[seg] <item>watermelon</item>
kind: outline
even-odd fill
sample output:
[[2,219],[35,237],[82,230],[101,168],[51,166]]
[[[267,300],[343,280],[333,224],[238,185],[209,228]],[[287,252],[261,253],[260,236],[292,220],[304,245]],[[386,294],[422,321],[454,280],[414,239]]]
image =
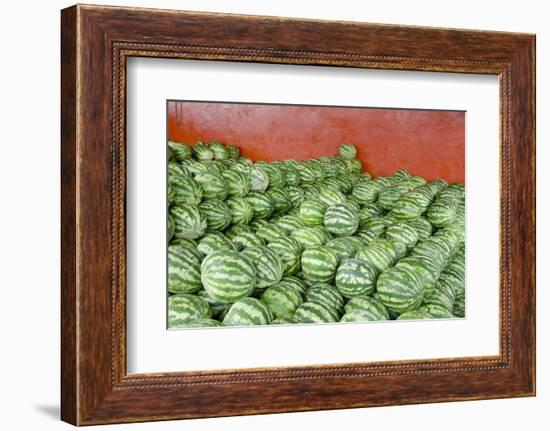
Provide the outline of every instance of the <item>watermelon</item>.
[[295,317],[282,317],[272,320],[271,325],[283,325],[294,324],[299,323],[293,318]]
[[425,310],[419,309],[415,310],[413,310],[407,311],[401,314],[397,317],[397,320],[420,320],[429,319],[433,318],[433,316]]
[[415,272],[418,276],[421,282],[422,289],[424,298],[430,296],[433,292],[435,288],[436,280],[435,274],[427,261],[418,257],[410,256],[405,258],[398,261],[395,267],[406,267],[411,270]]
[[285,189],[281,188],[270,187],[266,192],[271,198],[273,205],[273,207],[276,212],[283,213],[287,211],[291,208],[291,201],[289,193]]
[[427,304],[420,307],[419,310],[425,311],[425,312],[429,313],[432,318],[451,318],[453,317],[453,313],[446,308],[440,305],[436,304]]
[[299,292],[302,297],[304,297],[307,289],[307,286],[303,280],[295,276],[286,276],[281,279],[281,281],[277,284],[279,284],[290,287]]
[[201,276],[200,272],[201,262],[201,258],[197,255],[196,251],[189,247],[176,245],[168,247],[168,291],[174,293],[193,293],[199,290],[201,286]]
[[302,250],[301,244],[294,238],[287,236],[280,236],[269,241],[268,247],[280,257],[283,264],[283,275],[292,275],[296,273],[300,270],[300,261]]
[[329,323],[338,321],[338,316],[335,311],[328,308],[322,304],[309,302],[305,302],[300,305],[294,314],[294,319],[299,323]]
[[283,188],[286,184],[284,173],[279,166],[275,164],[271,164],[261,161],[257,161],[254,166],[261,170],[267,175],[268,179],[269,186],[273,188]]
[[434,226],[440,228],[449,225],[453,220],[458,210],[459,203],[457,198],[453,195],[449,196],[442,196],[445,192],[444,190],[430,206],[427,213],[427,220]]
[[175,224],[173,217],[169,214],[168,213],[167,220],[167,233],[168,241],[170,241],[172,239],[175,232],[176,225]]
[[248,176],[241,172],[237,170],[233,169],[229,169],[222,172],[222,175],[226,182],[227,186],[227,191],[229,196],[243,197],[247,195],[250,190],[250,184]]
[[319,226],[323,224],[325,213],[327,209],[327,205],[318,200],[314,200],[310,199],[304,201],[299,208],[299,212],[298,216],[305,225],[310,227]]
[[344,308],[346,314],[356,310],[363,311],[367,311],[376,316],[376,320],[389,320],[390,318],[389,312],[381,301],[371,296],[363,295],[358,295],[348,300]]
[[170,202],[175,205],[199,205],[203,198],[203,191],[200,185],[190,176],[183,174],[170,178],[169,182],[172,196],[171,197]]
[[359,249],[355,255],[355,259],[361,260],[367,263],[379,273],[387,269],[393,265],[395,260],[396,254],[391,252],[388,248],[383,246],[379,244],[373,244]]
[[254,217],[258,219],[266,219],[273,213],[274,209],[273,202],[271,198],[267,193],[258,191],[252,191],[247,195],[245,199],[250,203],[253,209],[254,213]]
[[380,319],[380,315],[379,315],[372,311],[367,309],[363,310],[357,309],[346,313],[341,317],[340,322],[357,322],[374,321],[383,320],[385,319]]
[[232,240],[238,250],[243,250],[244,248],[256,246],[261,246],[265,245],[265,242],[253,232],[241,232],[235,236]]
[[402,266],[397,266],[386,270],[378,277],[376,289],[378,298],[389,310],[397,313],[401,313],[415,309],[419,307],[423,298],[422,282],[416,273],[408,267]]
[[250,190],[255,191],[264,191],[268,188],[269,184],[269,178],[267,174],[262,170],[254,167],[248,170],[248,175],[250,186]]
[[248,297],[239,300],[232,305],[229,309],[223,320],[223,325],[228,326],[239,326],[262,325],[267,325],[272,321],[273,315],[268,306],[256,298]]
[[206,218],[207,222],[207,231],[213,232],[222,231],[228,227],[231,222],[231,212],[229,207],[222,201],[215,199],[203,201],[199,206],[199,209]]
[[214,299],[224,303],[230,303],[238,300],[251,294],[256,284],[256,272],[253,263],[246,257],[235,251],[228,251],[225,250],[212,253],[205,257],[201,265],[201,281],[208,295]]
[[357,237],[347,237],[341,237],[335,238],[326,243],[326,246],[330,249],[335,252],[339,260],[340,261],[351,257],[355,254],[359,247],[363,245],[361,241],[357,242]]
[[338,263],[337,255],[327,247],[317,246],[318,247],[306,248],[302,254],[301,261],[302,270],[305,278],[315,282],[326,282],[330,281],[334,278]]
[[368,230],[375,234],[376,236],[380,236],[383,235],[386,229],[386,224],[383,219],[383,218],[375,216],[371,216],[362,226],[362,229]]
[[203,191],[203,195],[204,199],[212,199],[225,200],[228,194],[228,187],[226,181],[222,175],[209,172],[196,174],[194,178],[197,183],[199,183]]
[[[196,250],[197,245],[197,241],[193,240],[194,239],[178,238],[172,238],[170,241],[170,245],[178,245],[187,246],[195,250]],[[201,257],[200,253],[197,252],[199,257]]]
[[224,317],[231,304],[224,303],[214,299],[210,297],[204,289],[201,289],[195,294],[205,300],[208,304],[212,312],[212,317],[219,320]]
[[343,309],[345,301],[341,293],[332,285],[325,283],[319,283],[313,285],[306,290],[305,297],[306,301],[309,302],[322,304],[339,315]]
[[375,269],[368,263],[362,260],[356,259],[346,259],[338,268],[335,278],[335,283],[338,290],[345,298],[352,298],[359,295],[369,295],[374,292],[377,273]]
[[265,246],[255,246],[253,247],[245,248],[241,253],[243,257],[247,258],[254,266],[256,274],[256,288],[263,288],[268,287],[280,281],[283,275],[283,263],[279,256]]
[[237,160],[240,156],[240,149],[234,145],[226,145],[227,157],[230,159]]
[[406,223],[411,227],[417,232],[418,238],[420,240],[424,240],[428,238],[432,235],[433,228],[431,224],[427,219],[423,217],[416,218],[418,219]]
[[344,159],[354,159],[357,155],[357,150],[355,146],[350,143],[346,143],[339,146],[339,156],[343,158]]
[[220,321],[210,318],[198,318],[193,320],[192,320],[185,324],[185,327],[190,328],[194,328],[215,327],[221,327],[222,325]]
[[266,242],[271,242],[279,238],[283,237],[287,237],[287,234],[285,230],[275,224],[266,222],[260,226],[256,229],[256,235],[261,238]]
[[249,224],[252,220],[254,216],[254,209],[252,205],[249,201],[244,198],[240,197],[234,197],[227,199],[226,203],[229,210],[231,219],[231,223],[235,225],[245,225]]
[[214,158],[214,154],[210,148],[206,143],[200,141],[196,143],[195,144],[193,148],[193,153],[194,157],[198,160],[211,160]]
[[362,181],[355,184],[353,189],[352,194],[355,200],[361,204],[365,204],[374,202],[377,198],[382,186],[374,181]]
[[211,317],[211,311],[207,302],[199,296],[183,293],[179,293],[168,297],[168,327],[171,329],[186,327],[190,321],[200,318],[207,318]]
[[328,208],[329,207],[340,204],[345,204],[347,200],[345,195],[343,193],[336,189],[328,187],[321,188],[318,196],[318,200],[325,204]]
[[167,167],[168,174],[167,174],[169,183],[175,179],[175,178],[186,175],[186,171],[181,165],[174,161],[169,161]]
[[286,187],[286,192],[287,190],[289,196],[290,202],[292,208],[299,208],[302,203],[305,199],[305,193],[303,189],[297,186],[293,185],[290,185]]
[[385,236],[389,239],[402,242],[406,245],[408,249],[412,249],[416,244],[418,242],[419,238],[417,231],[412,227],[404,223],[399,223],[386,228]]
[[273,314],[275,318],[291,317],[299,306],[303,303],[303,299],[299,291],[290,286],[283,284],[275,284],[270,287],[262,294],[261,299],[269,308]]
[[352,235],[357,229],[359,225],[359,218],[356,212],[347,204],[336,204],[327,209],[324,215],[324,225],[326,230],[331,233],[338,236],[343,236]]
[[276,221],[275,224],[280,227],[286,232],[290,234],[297,229],[304,227],[306,226],[302,221],[298,215],[292,215],[286,214],[288,215],[283,216]]
[[209,233],[202,237],[199,242],[197,248],[198,251],[205,256],[214,252],[224,250],[234,251],[235,249],[233,242],[221,233],[217,232],[215,233]]
[[291,235],[294,238],[301,244],[304,249],[312,247],[319,246],[326,243],[330,238],[329,234],[322,228],[318,227],[305,227],[294,230]]
[[213,154],[213,158],[219,160],[223,160],[227,158],[228,154],[225,146],[221,143],[217,141],[213,141],[208,144],[209,148]]
[[170,214],[175,224],[174,238],[196,239],[201,237],[205,232],[207,228],[207,220],[204,214],[195,206],[187,206],[183,207],[179,206],[170,207]]

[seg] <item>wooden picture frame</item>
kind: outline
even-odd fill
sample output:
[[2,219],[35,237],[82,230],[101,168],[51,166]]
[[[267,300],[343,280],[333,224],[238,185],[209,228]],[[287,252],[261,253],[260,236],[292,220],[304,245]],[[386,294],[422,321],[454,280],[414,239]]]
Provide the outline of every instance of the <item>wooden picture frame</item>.
[[[62,10],[61,42],[62,172],[62,231],[61,420],[80,425],[283,412],[527,396],[535,395],[535,36],[527,34],[414,27],[158,10],[78,5]],[[500,355],[492,357],[470,357],[298,367],[128,375],[126,371],[125,270],[125,108],[126,60],[133,56],[332,66],[362,68],[490,74],[500,77],[501,160],[500,279]]]

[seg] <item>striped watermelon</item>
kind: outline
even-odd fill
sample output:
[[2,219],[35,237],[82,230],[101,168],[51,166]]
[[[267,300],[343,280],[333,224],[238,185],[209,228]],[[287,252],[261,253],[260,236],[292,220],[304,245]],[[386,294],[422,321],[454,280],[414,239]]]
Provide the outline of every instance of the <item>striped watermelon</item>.
[[286,190],[282,188],[277,188],[271,187],[265,192],[270,196],[273,203],[274,210],[280,213],[284,213],[291,208],[291,201],[290,196]]
[[227,145],[226,148],[227,154],[229,159],[237,160],[240,156],[240,149],[234,145]]
[[293,318],[295,317],[281,317],[273,320],[272,320],[271,324],[274,325],[283,325],[294,324],[299,323]]
[[326,246],[330,249],[335,252],[337,256],[340,261],[344,259],[352,257],[357,252],[358,248],[363,246],[361,240],[357,241],[358,238],[346,236],[347,237],[340,237],[333,239],[326,243]]
[[297,171],[300,178],[300,182],[302,185],[307,184],[312,184],[314,183],[316,179],[315,170],[312,166],[304,161],[304,162],[299,163],[297,167]]
[[281,279],[281,281],[277,284],[279,284],[290,287],[299,292],[302,297],[304,297],[307,289],[307,286],[303,280],[295,276],[286,276]]
[[221,327],[222,325],[219,321],[214,319],[208,318],[199,318],[192,320],[185,325],[185,327],[190,328],[195,328],[216,327]]
[[407,311],[401,314],[397,317],[397,320],[417,320],[432,319],[433,317],[432,315],[425,310],[419,309],[415,309],[417,310],[413,310]]
[[237,170],[233,169],[229,169],[222,172],[222,175],[226,182],[227,186],[228,196],[244,197],[249,193],[250,189],[250,184],[248,176],[241,172]]
[[230,225],[224,232],[225,235],[232,240],[238,235],[244,232],[249,232],[254,233],[254,231],[250,225],[234,224],[236,225]]
[[172,239],[175,232],[175,227],[176,229],[175,223],[173,217],[169,214],[168,213],[167,220],[167,233],[168,241],[170,241]]
[[428,221],[435,227],[443,227],[449,225],[453,220],[458,210],[459,203],[457,198],[453,195],[449,196],[442,196],[445,192],[444,190],[429,208],[427,214]]
[[228,227],[231,222],[231,212],[229,207],[222,201],[215,199],[203,201],[199,206],[199,209],[206,218],[207,222],[207,230],[211,232],[222,231]]
[[338,316],[336,312],[319,303],[305,302],[301,305],[300,305],[294,314],[294,319],[299,323],[329,323],[338,321]]
[[356,212],[347,204],[336,204],[336,205],[329,207],[324,214],[324,225],[326,230],[335,235],[342,236],[352,235],[357,229],[359,225],[359,218]]
[[278,256],[270,249],[264,246],[253,246],[245,249],[241,252],[242,256],[246,258],[252,263],[255,268],[256,276],[256,288],[263,288],[268,287],[280,281],[283,275],[283,264],[279,256]]
[[297,186],[293,185],[288,185],[286,188],[287,191],[289,196],[290,202],[292,208],[299,208],[302,203],[305,199],[305,193],[303,189]]
[[287,236],[280,236],[273,239],[267,246],[280,257],[283,264],[284,271],[283,272],[284,275],[292,275],[296,273],[300,270],[300,261],[302,250],[301,244],[294,238]]
[[345,314],[349,313],[353,311],[367,311],[376,316],[376,320],[389,320],[390,318],[389,312],[381,301],[371,296],[360,295],[352,298],[345,304]]
[[197,249],[200,253],[206,256],[214,252],[223,250],[234,251],[235,249],[233,242],[221,233],[217,232],[215,233],[210,233],[201,238],[198,244]]
[[[192,239],[180,238],[172,238],[170,241],[170,245],[179,245],[189,247],[194,250],[196,251],[197,243],[198,242]],[[200,253],[198,255],[200,258]]]
[[368,230],[372,232],[377,236],[379,236],[383,235],[386,229],[386,224],[383,218],[375,216],[371,216],[362,226],[362,228]]
[[269,178],[267,174],[263,170],[253,167],[248,170],[248,175],[250,186],[250,190],[255,191],[264,191],[268,188],[269,184]]
[[376,278],[377,274],[375,269],[368,263],[362,260],[356,259],[347,259],[338,267],[335,278],[335,283],[338,290],[344,297],[351,298],[360,295],[371,295],[374,291]]
[[171,178],[169,181],[172,196],[170,202],[176,205],[199,205],[203,198],[203,191],[200,185],[191,177],[183,174]]
[[338,316],[343,310],[345,300],[341,293],[333,286],[327,283],[319,283],[313,285],[306,290],[305,296],[306,302],[318,303],[325,306],[329,309],[334,311]]
[[170,329],[174,329],[186,327],[189,322],[198,318],[207,318],[211,317],[211,311],[207,302],[199,296],[183,293],[172,295],[168,298],[168,326]]
[[201,258],[197,254],[195,250],[189,247],[181,246],[168,246],[168,291],[174,293],[193,293],[199,290],[201,286],[201,276],[200,272],[201,262]]
[[338,190],[330,187],[324,187],[320,189],[318,199],[328,207],[340,204],[345,204],[347,200],[344,194]]
[[255,162],[255,167],[263,171],[267,174],[270,187],[275,188],[283,188],[286,184],[284,173],[279,166],[275,164],[271,164],[261,161]]
[[355,255],[355,259],[358,259],[366,262],[372,267],[379,273],[380,273],[392,266],[394,264],[396,255],[393,253],[391,253],[389,249],[379,244],[373,244],[359,249]]
[[407,223],[409,226],[416,230],[419,240],[424,240],[431,236],[433,231],[433,228],[431,224],[427,219],[423,217],[419,217],[419,218],[415,220]]
[[227,184],[225,180],[222,175],[208,172],[195,175],[195,181],[200,184],[203,191],[203,195],[204,199],[218,199],[224,201],[227,197],[228,193],[228,189]]
[[208,255],[203,261],[201,267],[201,281],[208,295],[214,299],[224,303],[231,303],[249,295],[253,290],[256,284],[256,273],[253,264],[244,256],[234,251],[218,251]]
[[357,150],[355,146],[350,143],[346,143],[339,146],[339,156],[343,158],[344,159],[354,159],[357,155]]
[[362,181],[357,183],[356,183],[353,189],[352,194],[355,200],[361,204],[365,204],[374,202],[377,198],[382,186],[374,181]]
[[291,317],[299,306],[303,303],[303,299],[299,291],[290,286],[283,284],[275,284],[270,287],[262,294],[261,299],[269,308],[273,314],[275,318]]
[[210,297],[207,292],[203,288],[195,294],[205,300],[208,304],[212,312],[212,317],[219,320],[223,319],[231,304],[221,302]]
[[265,242],[253,232],[241,232],[232,239],[233,242],[238,250],[242,250],[249,247],[257,246],[261,246],[265,245]]
[[214,158],[214,154],[206,143],[199,141],[194,145],[193,149],[193,153],[194,157],[198,160],[211,160]]
[[446,308],[440,305],[436,304],[426,304],[418,309],[429,313],[432,318],[443,319],[453,318],[453,313]]
[[380,315],[367,309],[363,310],[356,309],[346,313],[341,317],[340,322],[344,323],[355,322],[376,321],[381,320],[385,319],[380,319]]
[[235,225],[244,225],[249,224],[252,220],[254,216],[254,209],[250,202],[244,198],[240,197],[231,197],[225,202],[228,206],[231,219],[231,223]]
[[453,308],[454,304],[454,298],[452,297],[452,293],[444,289],[438,288],[440,287],[436,282],[436,287],[431,295],[424,300],[424,305],[435,305],[440,306],[445,309],[452,313]]
[[213,141],[208,144],[209,148],[213,154],[213,158],[219,160],[223,160],[227,158],[228,156],[227,150],[225,146],[221,143],[217,141]]
[[410,256],[405,258],[398,261],[395,267],[406,267],[416,273],[420,280],[424,297],[430,296],[433,292],[435,288],[436,280],[435,275],[432,269],[427,261],[418,257]]
[[247,195],[245,199],[250,203],[253,208],[254,213],[254,217],[258,219],[264,219],[270,217],[274,210],[273,202],[271,198],[267,193],[258,191],[252,191]]
[[323,245],[324,244],[331,239],[330,235],[323,228],[317,227],[305,227],[294,230],[291,235],[294,238],[301,244],[304,249],[307,248]]
[[298,216],[305,225],[310,227],[319,226],[323,224],[325,213],[327,209],[327,206],[319,200],[314,200],[310,199],[304,201],[300,206]]
[[268,243],[282,237],[287,237],[286,231],[280,227],[273,223],[267,223],[267,222],[259,226],[256,230],[256,235],[261,238]]
[[318,247],[306,248],[302,254],[301,261],[302,270],[305,278],[314,282],[326,282],[330,281],[334,278],[338,263],[337,255],[327,247],[317,246]]
[[280,227],[284,230],[289,234],[298,229],[306,226],[302,221],[298,215],[291,215],[287,214],[276,221],[275,224]]
[[401,313],[415,309],[419,307],[423,298],[422,282],[415,272],[407,267],[403,266],[396,266],[385,271],[378,277],[376,289],[379,299],[389,310],[397,313]]
[[362,165],[359,159],[346,159],[345,161],[346,163],[347,171],[352,174],[354,175],[358,175],[361,173],[362,169]]
[[392,240],[399,241],[407,246],[408,249],[412,249],[416,244],[418,242],[419,238],[417,231],[412,227],[404,223],[399,223],[394,225],[387,228],[385,234],[387,238]]
[[179,162],[186,160],[191,158],[193,153],[192,148],[184,144],[173,141],[168,141],[168,147],[172,152],[175,159]]
[[170,207],[170,214],[174,221],[175,225],[174,237],[179,238],[196,239],[201,237],[205,232],[207,228],[207,221],[205,216],[196,206],[187,206],[183,207],[179,206]]
[[223,320],[223,325],[228,326],[239,326],[262,325],[267,325],[272,321],[273,315],[268,306],[256,298],[248,297],[239,300],[232,305]]
[[167,167],[168,181],[170,182],[174,180],[175,178],[186,175],[186,171],[181,165],[174,161],[169,161]]

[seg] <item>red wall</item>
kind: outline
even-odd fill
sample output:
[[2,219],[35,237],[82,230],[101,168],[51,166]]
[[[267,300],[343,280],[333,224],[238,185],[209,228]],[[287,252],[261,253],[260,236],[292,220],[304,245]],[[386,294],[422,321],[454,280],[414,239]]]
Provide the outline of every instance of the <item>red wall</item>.
[[461,112],[394,109],[349,108],[278,105],[178,102],[168,102],[168,133],[169,139],[190,144],[200,140],[207,141],[217,140],[224,143],[231,143],[239,147],[243,155],[255,160],[303,159],[336,154],[341,143],[352,142],[358,149],[358,157],[367,171],[377,176],[390,174],[400,168],[404,168],[429,180],[439,178],[464,183],[465,143],[465,113]]

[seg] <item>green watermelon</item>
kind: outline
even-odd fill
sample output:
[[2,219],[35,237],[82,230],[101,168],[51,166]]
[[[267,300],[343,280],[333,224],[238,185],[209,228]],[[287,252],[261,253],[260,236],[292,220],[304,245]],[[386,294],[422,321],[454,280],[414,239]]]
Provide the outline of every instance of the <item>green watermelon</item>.
[[274,209],[273,202],[271,198],[267,193],[258,191],[252,191],[247,195],[245,199],[250,203],[253,209],[254,213],[254,217],[258,219],[265,219],[269,217],[273,213]]
[[376,316],[376,320],[389,320],[390,318],[389,312],[381,301],[371,296],[363,295],[359,295],[349,299],[345,306],[345,312],[346,314],[356,310],[361,311],[367,311]]
[[298,216],[305,225],[310,227],[319,226],[323,224],[325,214],[327,207],[325,204],[318,200],[313,200],[306,200],[299,206],[299,212]]
[[262,295],[261,300],[269,307],[275,318],[291,317],[299,306],[303,303],[303,299],[299,291],[290,286],[281,283],[270,286]]
[[334,278],[338,263],[337,255],[327,247],[317,246],[318,247],[306,248],[302,254],[301,261],[301,265],[304,276],[307,279],[314,282],[326,282],[330,281]]
[[372,321],[385,320],[381,319],[379,315],[367,309],[363,310],[356,309],[346,313],[341,317],[340,322],[359,322]]
[[201,286],[201,276],[200,272],[201,262],[201,258],[197,255],[196,251],[188,246],[168,246],[168,291],[174,293],[192,293],[198,291]]
[[189,322],[199,318],[207,318],[211,317],[211,311],[209,305],[205,300],[198,296],[184,293],[180,293],[170,296],[168,299],[168,326],[170,329],[174,329],[186,327]]
[[330,240],[330,235],[323,228],[317,227],[305,227],[294,230],[291,235],[294,238],[301,244],[304,249],[312,247],[319,246],[325,243]]
[[199,141],[194,145],[193,149],[193,153],[194,157],[198,160],[211,160],[214,158],[214,154],[210,148],[206,143]]
[[254,216],[254,209],[252,205],[249,201],[244,198],[238,197],[231,197],[225,202],[228,206],[231,219],[231,223],[235,225],[245,225],[249,224],[252,220]]
[[280,227],[284,230],[289,234],[298,229],[306,226],[299,217],[298,215],[292,215],[288,214],[283,216],[276,221],[275,224]]
[[418,242],[419,238],[417,231],[412,227],[404,223],[399,223],[386,228],[385,236],[389,239],[402,242],[406,245],[408,249],[412,249],[416,244]]
[[185,327],[190,328],[195,328],[216,327],[221,327],[222,325],[220,321],[210,318],[197,318],[186,323]]
[[307,289],[307,286],[303,280],[295,276],[284,276],[278,284],[285,285],[283,286],[288,286],[299,292],[302,297],[304,297]]
[[416,272],[405,266],[397,266],[386,270],[378,277],[376,289],[379,299],[389,310],[397,313],[401,313],[415,309],[419,307],[423,299],[422,294],[423,294],[422,283]]
[[256,298],[248,297],[239,300],[232,305],[223,319],[223,325],[228,326],[239,326],[262,325],[267,325],[272,321],[273,317],[272,313],[266,304]]
[[287,233],[284,229],[273,223],[267,223],[267,222],[259,226],[256,230],[256,235],[261,238],[268,243],[273,241],[279,238],[283,238],[287,237]]
[[233,169],[229,169],[222,172],[222,175],[226,182],[227,186],[227,191],[229,196],[244,197],[249,193],[250,189],[250,184],[248,176],[241,172]]
[[401,314],[397,317],[397,320],[420,320],[429,319],[433,318],[433,316],[425,310],[419,309],[415,310],[413,310],[407,311]]
[[224,251],[213,252],[204,258],[201,267],[201,281],[208,295],[214,299],[224,303],[230,303],[238,300],[251,294],[256,284],[256,272],[253,264],[250,260],[236,251]]
[[255,246],[253,247],[245,248],[241,253],[243,257],[247,258],[254,265],[256,272],[256,287],[261,288],[268,287],[280,281],[283,275],[283,263],[278,255],[265,246]]
[[329,323],[338,321],[338,316],[335,311],[328,308],[322,304],[309,302],[305,302],[301,305],[300,305],[294,314],[294,319],[299,323]]
[[284,275],[292,275],[296,273],[300,270],[300,261],[302,250],[301,244],[294,238],[287,236],[280,236],[273,239],[269,242],[268,247],[280,257],[283,264],[284,271]]
[[290,202],[292,208],[299,208],[302,203],[305,199],[305,193],[303,189],[297,186],[293,185],[290,185],[286,187],[286,192],[287,190],[289,196]]
[[369,295],[374,292],[377,273],[375,269],[368,263],[362,260],[356,259],[346,259],[338,268],[335,278],[335,283],[337,288],[342,295],[347,298],[351,298],[360,295]]
[[170,202],[175,205],[199,205],[203,198],[203,191],[200,185],[194,179],[187,175],[182,174],[171,178],[169,181],[172,196]]
[[238,250],[242,250],[248,247],[261,246],[265,245],[265,242],[253,232],[241,232],[235,236],[232,240]]
[[231,224],[231,212],[229,207],[223,201],[215,199],[203,201],[199,206],[199,209],[206,218],[207,222],[207,230],[211,232],[223,231],[225,229]]
[[363,245],[361,241],[358,242],[356,237],[344,236],[346,237],[341,237],[335,238],[327,242],[326,245],[328,248],[335,252],[337,256],[340,261],[351,257],[355,254],[359,247],[362,247]]
[[219,160],[223,160],[227,158],[228,154],[225,146],[221,143],[217,141],[214,141],[209,143],[209,147],[213,155],[213,158]]
[[193,152],[191,148],[185,144],[173,141],[168,141],[168,145],[169,149],[173,152],[174,158],[179,162],[186,160],[191,158]]
[[234,251],[235,249],[233,242],[221,233],[217,232],[215,233],[209,233],[202,237],[199,241],[197,248],[198,251],[205,256],[217,251],[225,250]]
[[346,143],[339,146],[339,156],[343,158],[344,159],[354,159],[357,155],[357,150],[355,146],[350,143]]
[[317,303],[321,304],[334,311],[338,316],[342,311],[344,306],[345,300],[341,293],[332,285],[325,283],[319,283],[313,285],[306,290],[305,299],[308,302]]
[[207,228],[207,220],[204,214],[195,206],[187,206],[183,207],[179,206],[170,207],[170,214],[175,224],[174,238],[196,239],[201,237],[205,232]]
[[345,204],[347,201],[346,197],[343,193],[336,189],[328,187],[321,188],[318,196],[318,200],[325,204],[328,207],[334,206],[340,204]]
[[342,236],[352,235],[357,229],[359,225],[359,218],[357,213],[347,204],[336,204],[327,209],[324,215],[324,225],[326,230],[335,235]]
[[228,189],[227,184],[225,180],[222,175],[209,172],[196,174],[194,178],[197,183],[199,183],[203,191],[203,195],[204,199],[217,199],[222,201],[226,199],[228,194]]
[[270,187],[266,192],[271,198],[273,205],[273,207],[276,212],[283,213],[287,211],[291,208],[291,201],[289,193],[283,188],[278,188]]
[[250,186],[250,190],[255,191],[264,191],[268,188],[269,184],[269,178],[267,174],[263,170],[253,167],[248,170],[248,174]]

